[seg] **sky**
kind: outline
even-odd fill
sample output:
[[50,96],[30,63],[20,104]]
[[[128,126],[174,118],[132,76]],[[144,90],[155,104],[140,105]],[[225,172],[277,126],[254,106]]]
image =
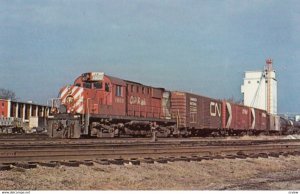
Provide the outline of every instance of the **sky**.
[[72,84],[76,77],[85,72],[96,71],[102,71],[109,75],[158,87],[163,87],[170,90],[178,90],[191,92],[220,99],[231,98],[242,101],[240,87],[243,82],[244,72],[251,70],[263,70],[267,58],[271,57],[277,74],[278,84],[278,113],[295,112],[300,114],[300,93],[299,89],[300,69],[300,1],[282,0],[133,0],[19,0],[0,0],[0,88],[6,88],[14,91],[20,100],[29,100],[45,104],[51,97],[57,97],[60,88],[67,84]]

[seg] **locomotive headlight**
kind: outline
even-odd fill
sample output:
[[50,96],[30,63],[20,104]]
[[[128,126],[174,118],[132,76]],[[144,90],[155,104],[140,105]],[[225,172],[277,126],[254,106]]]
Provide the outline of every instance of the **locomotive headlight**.
[[66,102],[68,104],[72,104],[74,101],[74,97],[70,95],[68,97],[67,95]]

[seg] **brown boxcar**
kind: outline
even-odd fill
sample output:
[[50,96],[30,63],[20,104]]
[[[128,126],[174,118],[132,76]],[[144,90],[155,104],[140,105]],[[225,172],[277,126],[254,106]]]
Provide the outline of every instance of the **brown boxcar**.
[[251,129],[254,129],[256,131],[267,131],[268,129],[268,119],[267,112],[264,110],[253,108],[251,108],[251,120],[252,124]]
[[225,101],[223,101],[223,117],[222,121],[223,125],[223,129],[242,130],[242,131],[250,129],[252,125],[251,118],[251,113],[250,108],[245,106],[232,103]]
[[225,101],[223,101],[223,128],[226,129],[239,130],[243,131],[250,130],[254,132],[257,131],[267,131],[268,129],[268,119],[267,112],[264,110],[249,107],[242,105],[232,103]]
[[222,127],[222,110],[221,112],[222,101],[210,98],[189,93],[181,92],[171,92],[171,108],[172,118],[177,120],[177,124],[179,129],[185,128],[186,129],[191,129],[196,131],[200,129],[217,130]]

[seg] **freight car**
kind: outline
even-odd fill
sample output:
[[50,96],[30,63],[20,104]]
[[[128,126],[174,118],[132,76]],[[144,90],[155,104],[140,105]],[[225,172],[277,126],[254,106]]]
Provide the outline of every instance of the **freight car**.
[[159,136],[165,137],[174,136],[183,136],[230,135],[282,133],[294,130],[296,125],[289,121],[274,115],[269,115],[266,111],[229,102],[225,100],[220,100],[185,92],[173,91],[168,91],[163,88],[157,88],[126,80],[121,79],[107,75],[102,72],[90,72],[85,73],[78,77],[72,85],[66,86],[61,89],[56,103],[51,103],[54,105],[52,109],[53,116],[48,116],[47,127],[48,133],[51,137],[68,138],[80,138],[81,136],[100,137],[137,136],[149,136],[155,133]]
[[237,104],[232,103],[224,100],[219,100],[194,94],[183,92],[171,92],[171,105],[172,115],[176,117],[177,121],[177,127],[181,134],[188,136],[203,135],[223,136],[230,135],[247,135],[266,133],[268,132],[268,116],[266,111]]
[[184,92],[174,91],[176,92],[171,92],[171,111],[174,119],[176,117],[177,129],[181,135],[186,136],[207,135],[213,133],[218,133],[222,128],[222,101],[206,97]]
[[266,111],[258,109],[251,107],[244,106],[239,104],[232,103],[225,101],[223,101],[223,125],[222,129],[226,131],[226,134],[232,135],[233,134],[246,134],[248,135],[255,134],[255,135],[268,132],[268,115]]

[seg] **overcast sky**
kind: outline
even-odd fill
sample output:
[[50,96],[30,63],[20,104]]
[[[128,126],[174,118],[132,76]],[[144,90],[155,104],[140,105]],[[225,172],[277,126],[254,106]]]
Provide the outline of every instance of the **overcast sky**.
[[300,112],[300,89],[299,85],[300,75],[300,1],[264,0],[259,1],[233,0],[168,0],[108,0],[104,1],[96,0],[59,0],[55,1],[25,0],[20,1],[6,0],[0,0],[0,86],[15,91],[20,100],[32,100],[43,104],[52,97],[56,97],[60,88],[65,85],[72,83],[77,76],[84,72],[93,71],[102,71],[110,75],[155,86],[162,87],[173,90],[183,90],[217,98],[226,98],[233,97],[237,100],[243,99],[239,88],[243,81],[244,71],[251,70],[263,70],[265,63],[265,59],[269,57],[273,58],[278,80],[278,109],[279,113],[290,112]]

